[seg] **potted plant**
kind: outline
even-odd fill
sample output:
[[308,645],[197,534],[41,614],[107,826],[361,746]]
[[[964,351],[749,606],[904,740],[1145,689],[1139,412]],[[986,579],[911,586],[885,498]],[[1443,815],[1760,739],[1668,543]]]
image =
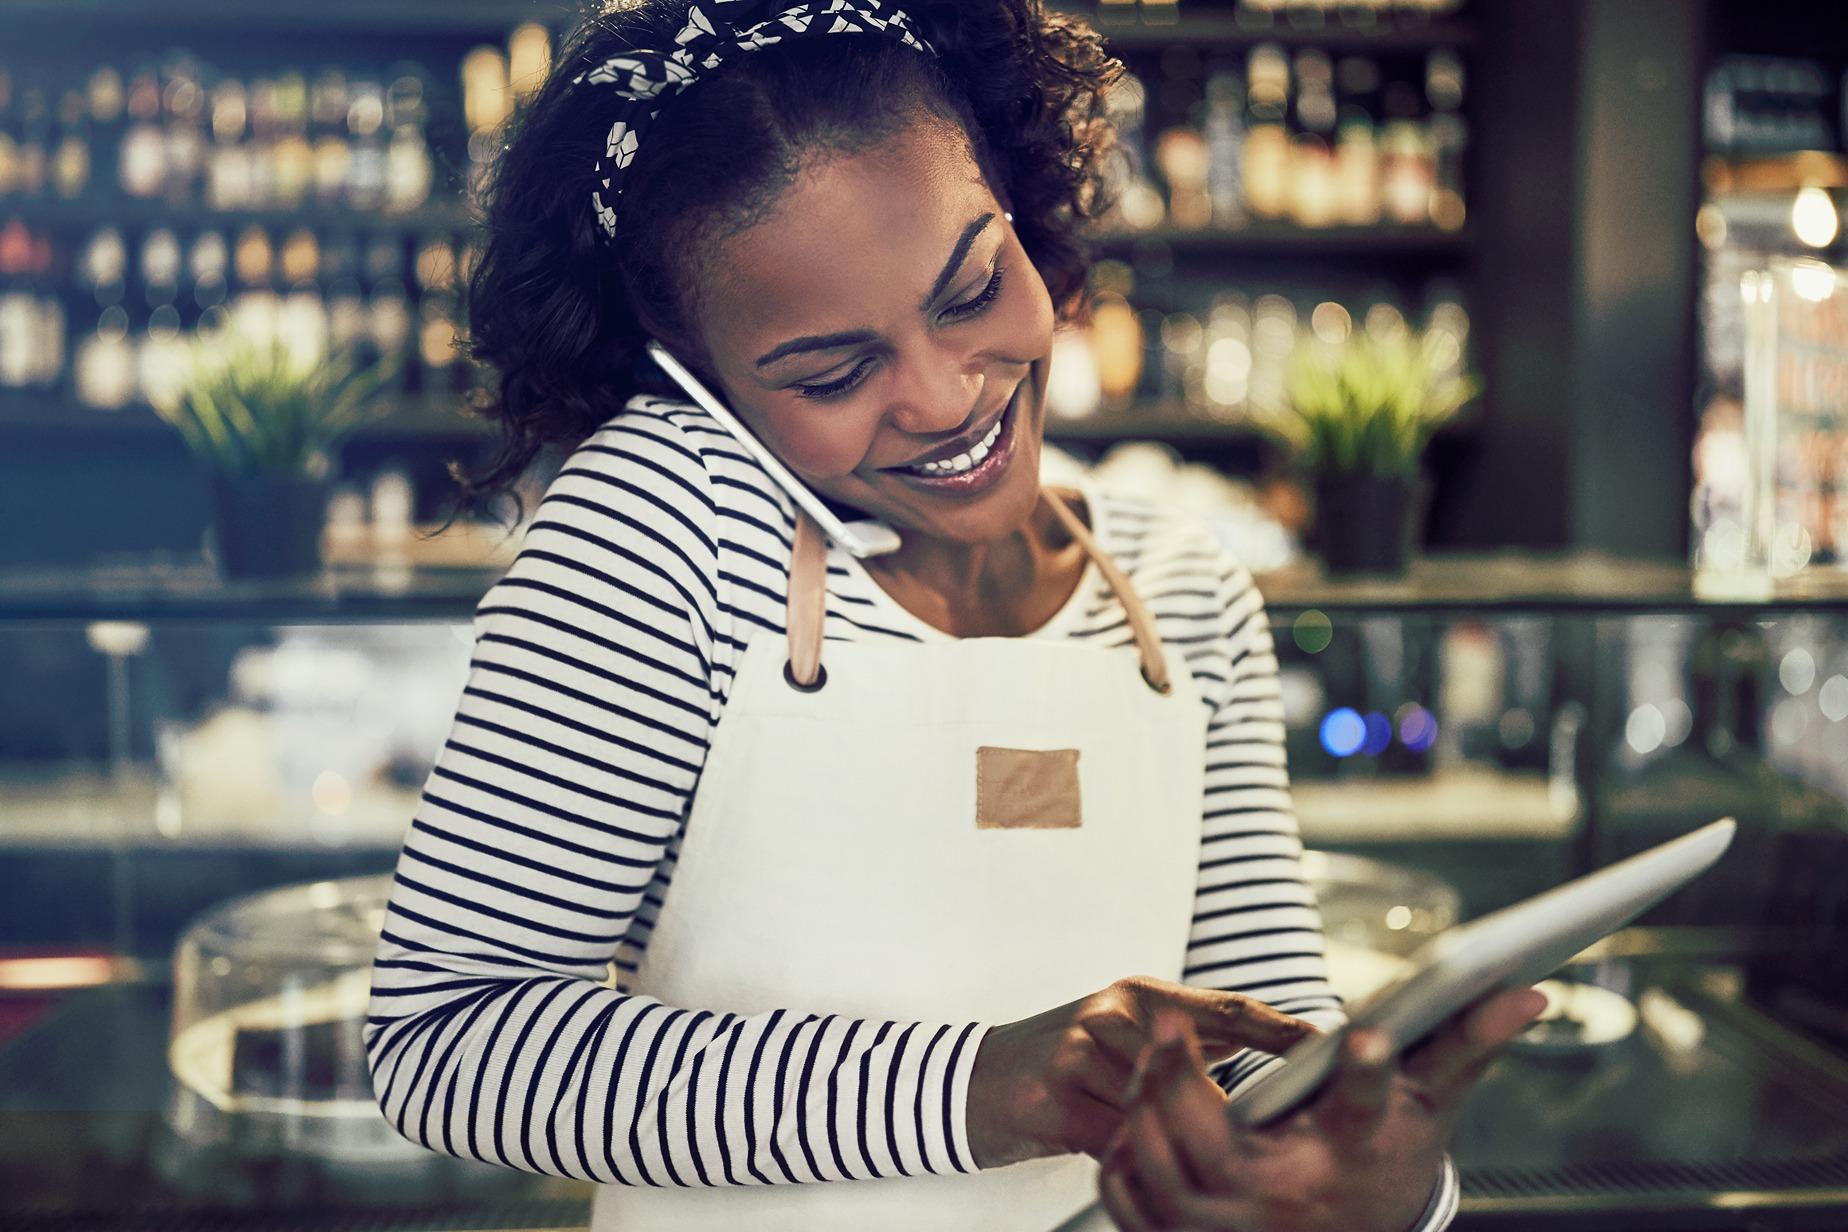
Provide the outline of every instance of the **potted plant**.
[[346,435],[379,413],[371,398],[386,376],[380,364],[362,368],[351,355],[329,356],[273,336],[264,337],[228,330],[199,335],[188,345],[151,399],[158,414],[177,429],[210,475],[214,517],[217,562],[227,576],[274,577],[318,572],[334,450]]
[[1269,427],[1292,448],[1309,474],[1315,500],[1315,543],[1330,573],[1402,573],[1414,541],[1414,514],[1422,454],[1436,428],[1453,417],[1478,389],[1475,380],[1455,373],[1455,337],[1435,331],[1420,334],[1402,326],[1387,331],[1357,330],[1338,343],[1307,337],[1292,356],[1285,383],[1284,405],[1264,417]]

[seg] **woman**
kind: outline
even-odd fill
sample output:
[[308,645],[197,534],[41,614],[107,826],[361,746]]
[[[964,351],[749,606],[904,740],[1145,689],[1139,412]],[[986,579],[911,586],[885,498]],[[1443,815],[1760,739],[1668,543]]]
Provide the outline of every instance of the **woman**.
[[[499,164],[472,300],[475,345],[499,369],[507,448],[488,485],[517,476],[547,442],[571,448],[508,574],[479,605],[472,674],[402,855],[377,968],[368,1046],[381,1107],[402,1132],[437,1150],[599,1182],[596,1228],[1046,1229],[1101,1195],[1120,1226],[1380,1230],[1443,1226],[1456,1204],[1443,1130],[1473,1072],[1533,1009],[1521,996],[1493,1003],[1400,1070],[1368,1038],[1313,1111],[1265,1132],[1234,1135],[1224,1102],[1294,1040],[1338,1021],[1289,807],[1272,643],[1251,579],[1195,523],[1097,490],[1043,492],[1037,476],[1051,330],[1083,285],[1077,228],[1095,201],[1098,94],[1118,69],[1091,36],[1025,0],[981,0],[902,11],[879,0],[789,6],[776,0],[653,0],[598,19],[564,54]],[[640,348],[651,335],[696,368],[789,468],[836,506],[896,528],[902,547],[863,563],[832,546],[710,418],[656,386]]]

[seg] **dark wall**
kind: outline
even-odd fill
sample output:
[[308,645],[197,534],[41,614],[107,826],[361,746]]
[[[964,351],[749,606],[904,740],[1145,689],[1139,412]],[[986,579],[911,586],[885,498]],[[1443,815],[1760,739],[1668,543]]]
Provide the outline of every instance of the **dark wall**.
[[1476,57],[1477,128],[1471,186],[1477,251],[1472,281],[1478,355],[1485,383],[1483,424],[1466,449],[1441,462],[1441,496],[1431,534],[1437,544],[1545,548],[1586,547],[1633,554],[1680,556],[1686,549],[1692,425],[1694,258],[1700,90],[1706,59],[1707,6],[1699,0],[1488,0],[1476,7],[1482,29]]

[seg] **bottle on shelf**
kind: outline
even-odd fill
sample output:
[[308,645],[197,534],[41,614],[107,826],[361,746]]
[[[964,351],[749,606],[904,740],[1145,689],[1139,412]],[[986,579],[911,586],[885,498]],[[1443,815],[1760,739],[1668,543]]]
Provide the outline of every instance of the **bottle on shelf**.
[[1250,51],[1247,64],[1247,119],[1243,153],[1242,179],[1247,207],[1259,219],[1280,219],[1287,213],[1290,201],[1290,140],[1287,125],[1290,92],[1289,63],[1281,47],[1263,43]]
[[385,121],[385,99],[383,87],[374,79],[356,79],[350,83],[350,99],[347,117],[347,138],[352,152],[348,188],[348,201],[353,208],[363,211],[377,210],[384,201],[387,187],[386,148],[382,132]]
[[309,100],[310,139],[312,147],[313,193],[316,203],[324,207],[346,204],[351,173],[352,153],[347,140],[347,117],[350,101],[346,75],[339,69],[330,67],[320,72],[311,84]]
[[82,197],[89,186],[92,158],[89,133],[90,123],[88,103],[83,92],[72,88],[61,95],[57,111],[57,134],[50,167],[50,179],[55,196],[67,200]]
[[138,322],[131,313],[129,344],[134,350],[135,399],[147,402],[173,392],[183,371],[186,347],[182,332],[182,317],[177,305],[184,268],[182,248],[176,234],[168,228],[155,228],[144,237],[139,261],[144,312]]
[[388,211],[406,213],[425,204],[434,189],[435,168],[426,133],[425,85],[421,71],[416,65],[401,65],[394,68],[395,75],[385,93],[385,118],[390,134],[385,153],[383,204]]
[[199,67],[187,57],[176,57],[167,64],[162,92],[164,181],[164,196],[173,205],[187,205],[197,202],[207,160],[206,123],[206,95],[201,84]]
[[166,177],[166,150],[161,125],[161,88],[158,74],[152,66],[142,66],[131,75],[126,89],[125,106],[127,121],[118,150],[118,182],[123,193],[134,198],[155,198],[162,192]]
[[1417,118],[1419,110],[1417,91],[1405,81],[1395,81],[1384,90],[1384,103],[1388,119],[1382,134],[1382,193],[1385,215],[1394,223],[1409,225],[1429,222],[1433,191],[1436,185],[1435,162],[1426,128]]
[[1381,77],[1379,64],[1370,57],[1352,56],[1343,58],[1336,66],[1339,104],[1335,157],[1335,181],[1336,215],[1343,224],[1358,226],[1376,225],[1381,213],[1381,162],[1375,113]]
[[272,89],[275,135],[271,153],[272,169],[269,198],[278,206],[288,209],[299,208],[310,196],[314,179],[314,152],[309,140],[308,92],[306,80],[300,72],[288,70],[274,80]]
[[1204,133],[1207,160],[1206,187],[1212,225],[1231,229],[1243,225],[1247,219],[1242,178],[1243,145],[1245,138],[1245,90],[1242,77],[1235,65],[1220,63],[1209,72],[1206,83]]
[[130,318],[124,306],[129,258],[122,232],[107,226],[92,234],[75,263],[79,285],[89,292],[88,302],[74,306],[74,319],[85,323],[85,332],[73,349],[70,390],[78,403],[100,411],[124,408],[132,399],[134,387],[134,353],[128,338]]
[[1090,331],[1104,410],[1118,412],[1129,410],[1142,383],[1144,358],[1144,330],[1129,297],[1134,291],[1134,276],[1130,266],[1120,261],[1099,262],[1093,269],[1093,292],[1090,303]]
[[5,65],[0,65],[0,200],[18,192],[19,166],[19,139],[15,129],[16,124],[14,95],[15,91],[12,75]]
[[1429,213],[1432,222],[1447,230],[1459,230],[1465,222],[1465,205],[1463,191],[1463,159],[1466,140],[1466,126],[1462,113],[1464,98],[1464,69],[1461,59],[1450,49],[1436,49],[1427,58],[1425,87],[1430,113],[1426,126],[1432,153],[1433,182]]
[[88,187],[90,192],[119,190],[120,151],[126,102],[126,87],[121,73],[112,66],[105,65],[92,71],[85,82],[84,97],[87,115]]
[[49,188],[53,132],[51,109],[43,84],[29,79],[19,94],[19,133],[17,149],[17,193],[26,196],[39,196],[45,194]]
[[1333,147],[1337,117],[1332,66],[1328,56],[1315,48],[1299,51],[1294,63],[1296,132],[1291,142],[1290,179],[1290,217],[1296,225],[1306,228],[1323,228],[1338,221],[1335,158]]
[[210,90],[209,101],[212,142],[207,155],[206,201],[213,209],[232,210],[246,208],[253,204],[255,196],[253,150],[247,139],[249,131],[249,98],[245,85],[240,79],[227,77],[216,82]]

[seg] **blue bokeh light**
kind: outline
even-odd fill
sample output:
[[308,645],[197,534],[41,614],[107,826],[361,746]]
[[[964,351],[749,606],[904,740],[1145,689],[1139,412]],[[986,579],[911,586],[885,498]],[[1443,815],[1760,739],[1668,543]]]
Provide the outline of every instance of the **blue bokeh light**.
[[1438,732],[1437,722],[1433,714],[1421,705],[1411,703],[1401,708],[1398,715],[1400,741],[1409,751],[1420,753],[1429,750],[1435,742]]
[[1363,718],[1364,738],[1359,752],[1365,757],[1377,757],[1384,753],[1391,744],[1393,729],[1391,721],[1383,714],[1378,712],[1369,712]]
[[1368,736],[1366,722],[1355,709],[1347,707],[1341,707],[1329,712],[1322,720],[1319,731],[1320,740],[1325,750],[1334,757],[1343,758],[1351,756],[1361,749]]

